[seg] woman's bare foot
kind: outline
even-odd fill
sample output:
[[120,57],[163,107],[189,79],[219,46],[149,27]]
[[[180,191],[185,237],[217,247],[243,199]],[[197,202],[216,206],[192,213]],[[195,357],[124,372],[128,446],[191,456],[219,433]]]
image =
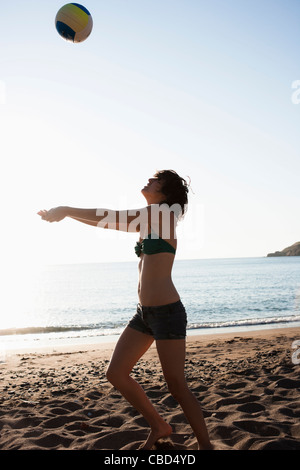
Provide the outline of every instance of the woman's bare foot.
[[139,448],[142,450],[151,450],[153,446],[158,439],[163,438],[169,436],[172,432],[172,428],[168,423],[164,422],[158,427],[154,429],[152,429],[144,445]]
[[204,446],[202,445],[200,446],[199,444],[198,450],[215,450],[215,446],[213,444],[209,443]]

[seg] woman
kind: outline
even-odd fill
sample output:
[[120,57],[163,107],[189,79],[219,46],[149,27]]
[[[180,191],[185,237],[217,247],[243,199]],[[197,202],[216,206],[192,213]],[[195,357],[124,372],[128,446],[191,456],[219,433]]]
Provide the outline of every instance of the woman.
[[171,278],[171,273],[177,245],[176,236],[176,223],[184,214],[187,204],[188,187],[186,181],[172,170],[163,170],[156,173],[141,191],[149,206],[137,211],[116,211],[101,209],[78,209],[67,207],[59,207],[38,213],[43,219],[50,222],[59,221],[67,217],[95,226],[140,233],[140,239],[135,248],[136,254],[140,257],[139,268],[139,284],[138,288],[139,302],[136,313],[125,328],[117,343],[107,370],[107,378],[116,389],[144,416],[151,428],[148,438],[142,448],[150,451],[157,439],[169,436],[172,432],[172,428],[158,413],[140,386],[130,375],[134,366],[155,340],[157,350],[163,371],[170,393],[178,401],[196,436],[200,450],[208,450],[212,448],[199,402],[187,386],[184,373],[185,358],[186,312]]

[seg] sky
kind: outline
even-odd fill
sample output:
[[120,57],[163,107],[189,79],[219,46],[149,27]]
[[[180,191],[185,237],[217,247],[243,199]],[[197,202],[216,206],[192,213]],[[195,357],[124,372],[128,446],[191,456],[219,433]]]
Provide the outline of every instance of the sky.
[[77,44],[68,43],[57,34],[54,24],[55,14],[65,2],[53,0],[16,0],[1,6],[0,62],[1,248],[2,269],[14,270],[38,264],[125,261],[135,261],[134,245],[138,235],[98,229],[69,220],[51,224],[42,221],[36,213],[40,210],[62,205],[91,208],[132,209],[143,207],[146,203],[140,191],[157,169],[173,169],[191,181],[189,211],[178,227],[178,259],[260,257],[300,241],[299,192],[300,157],[300,65],[299,58],[300,36],[300,0],[111,0],[107,2],[96,0],[86,0],[83,4],[92,14],[94,25],[92,33],[85,42]]

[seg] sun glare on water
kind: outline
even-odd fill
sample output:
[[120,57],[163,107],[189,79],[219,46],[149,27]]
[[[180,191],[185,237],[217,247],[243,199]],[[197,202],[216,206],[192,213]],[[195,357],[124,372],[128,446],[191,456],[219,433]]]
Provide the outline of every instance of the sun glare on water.
[[16,266],[12,264],[1,267],[2,275],[2,293],[1,298],[0,331],[10,329],[25,328],[31,326],[36,319],[33,318],[36,314],[34,306],[36,297],[38,293],[38,282],[42,267],[35,264],[23,264]]

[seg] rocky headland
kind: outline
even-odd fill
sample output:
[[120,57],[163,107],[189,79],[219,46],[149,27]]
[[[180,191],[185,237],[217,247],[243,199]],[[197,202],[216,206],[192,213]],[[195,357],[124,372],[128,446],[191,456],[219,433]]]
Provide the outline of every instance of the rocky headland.
[[295,244],[286,248],[281,251],[277,251],[274,253],[270,253],[266,256],[268,257],[272,257],[289,256],[300,256],[300,242],[296,242]]

